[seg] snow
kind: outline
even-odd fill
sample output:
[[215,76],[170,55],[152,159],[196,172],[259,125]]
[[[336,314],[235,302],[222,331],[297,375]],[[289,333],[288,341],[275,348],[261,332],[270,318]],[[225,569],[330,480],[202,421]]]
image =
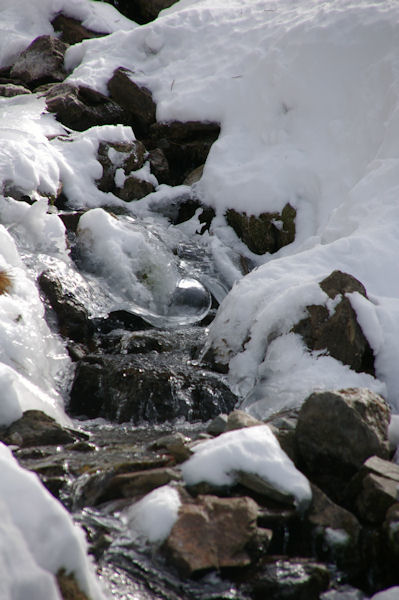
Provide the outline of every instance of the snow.
[[0,512],[1,516],[0,555],[0,596],[5,600],[22,599],[39,600],[43,598],[47,600],[60,600],[60,596],[53,576],[62,568],[68,573],[73,573],[82,590],[92,597],[100,600],[104,597],[95,578],[94,569],[86,555],[86,545],[83,532],[73,522],[71,517],[61,504],[50,495],[35,475],[21,468],[13,457],[9,449],[0,443]]
[[173,526],[177,520],[179,509],[181,505],[181,501],[178,491],[172,486],[167,485],[156,489],[145,496],[126,510],[123,517],[127,525],[128,530],[133,537],[139,536],[154,544],[160,544],[168,537]]
[[312,495],[309,483],[305,476],[296,469],[293,463],[281,448],[275,436],[267,425],[261,425],[223,433],[216,438],[202,442],[193,447],[194,454],[182,465],[182,475],[187,485],[194,485],[203,481],[218,486],[230,486],[235,483],[237,471],[242,471],[257,475],[279,490],[293,495],[299,508],[304,509],[309,505]]
[[399,586],[395,586],[390,588],[389,588],[378,593],[372,596],[371,600],[395,600],[398,598],[399,594]]

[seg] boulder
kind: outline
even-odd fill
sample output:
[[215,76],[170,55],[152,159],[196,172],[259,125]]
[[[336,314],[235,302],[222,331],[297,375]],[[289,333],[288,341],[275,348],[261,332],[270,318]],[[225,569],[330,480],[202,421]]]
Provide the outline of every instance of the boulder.
[[385,459],[389,457],[388,429],[390,414],[389,407],[383,399],[369,390],[355,388],[338,391],[315,392],[306,399],[300,410],[295,436],[301,464],[305,472],[324,490],[331,493],[333,498],[342,493],[342,484],[346,484],[368,457],[375,455]]
[[294,325],[292,331],[302,336],[309,349],[313,351],[325,350],[331,356],[344,363],[357,372],[365,372],[375,376],[374,363],[374,354],[357,320],[357,316],[346,294],[356,292],[367,298],[366,291],[363,285],[351,275],[339,271],[335,271],[318,284],[332,300],[340,296],[340,299],[331,315],[327,306],[319,305],[307,306],[308,316]]
[[55,17],[51,23],[55,31],[59,33],[59,39],[68,44],[75,44],[87,39],[91,39],[97,37],[101,37],[108,34],[91,31],[83,26],[81,22],[74,18],[61,14],[60,14]]
[[153,184],[134,175],[131,175],[125,179],[122,187],[116,189],[116,195],[124,201],[129,202],[141,199],[156,190]]
[[158,15],[161,10],[169,7],[178,0],[105,0],[117,8],[119,12],[127,17],[131,20],[140,24],[144,24],[154,20]]
[[148,157],[150,164],[151,171],[157,179],[160,184],[164,183],[168,183],[170,175],[169,169],[169,165],[164,153],[160,148],[156,148],[150,151]]
[[67,75],[64,69],[64,56],[67,48],[66,44],[54,36],[43,35],[38,37],[20,54],[11,70],[11,76],[24,82],[33,88],[46,83],[57,82],[63,81]]
[[350,483],[347,490],[347,498],[361,519],[369,523],[380,524],[384,521],[389,508],[397,503],[399,498],[398,487],[399,489],[399,466],[387,460],[384,460],[376,456],[372,456],[364,464]]
[[250,215],[246,213],[240,213],[233,209],[227,209],[225,216],[227,224],[232,227],[236,234],[248,248],[252,252],[258,255],[262,255],[266,253],[274,253],[284,246],[288,245],[294,241],[296,228],[295,224],[296,214],[296,210],[288,202],[280,213],[276,212],[270,213],[262,213],[258,216]]
[[22,85],[11,83],[0,83],[0,97],[14,97],[19,95],[30,94],[30,90]]
[[97,125],[116,124],[120,123],[127,125],[131,124],[129,115],[124,109],[111,99],[97,91],[85,86],[66,83],[61,83],[51,86],[43,95],[45,96],[47,108],[50,112],[55,113],[58,121],[70,128],[79,131],[83,131],[89,128]]
[[133,81],[134,73],[128,69],[119,66],[114,72],[112,77],[108,83],[108,88],[111,98],[116,102],[129,114],[130,121],[137,136],[141,136],[147,132],[150,125],[155,122],[156,114],[156,106],[152,98],[152,94],[146,87],[138,85]]
[[228,415],[227,423],[226,427],[226,431],[230,431],[260,425],[264,424],[263,423],[249,414],[241,410],[236,409]]
[[210,422],[207,428],[207,433],[213,436],[217,436],[225,432],[227,427],[228,415],[224,414],[219,414]]
[[186,177],[195,169],[205,163],[207,156],[212,145],[218,137],[220,132],[220,124],[211,122],[187,121],[189,122],[172,121],[170,122],[158,122],[151,125],[149,132],[149,136],[146,141],[146,147],[151,150],[155,148],[161,148],[169,164],[170,176],[168,183],[172,185],[177,185],[182,184]]
[[[173,527],[169,536],[164,544],[163,550],[169,561],[173,563],[184,575],[193,575],[211,569],[244,567],[251,563],[251,558],[247,547],[257,542],[257,531],[256,521],[258,513],[258,505],[251,499],[246,497],[232,498],[220,498],[212,496],[199,496],[196,501],[183,503],[179,511],[178,519]],[[263,542],[266,546],[270,540],[271,533],[264,530]]]
[[78,363],[72,389],[69,409],[73,415],[85,415],[90,418],[103,417],[120,423],[130,421],[137,423],[145,422],[160,423],[182,417],[192,420],[205,421],[215,416],[221,411],[229,412],[235,406],[236,398],[226,385],[215,375],[193,366],[176,363],[172,368],[173,373],[171,377],[171,365],[160,355],[152,354],[128,355],[90,355]]
[[271,557],[264,560],[263,567],[259,570],[251,580],[250,584],[245,585],[245,589],[250,592],[250,597],[254,600],[318,600],[321,593],[328,588],[330,578],[327,566],[308,558],[275,558]]
[[76,437],[72,432],[60,426],[55,420],[39,410],[29,410],[24,412],[22,417],[13,423],[7,428],[1,432],[0,438],[3,443],[17,445],[20,447],[24,447],[68,444],[75,441]]

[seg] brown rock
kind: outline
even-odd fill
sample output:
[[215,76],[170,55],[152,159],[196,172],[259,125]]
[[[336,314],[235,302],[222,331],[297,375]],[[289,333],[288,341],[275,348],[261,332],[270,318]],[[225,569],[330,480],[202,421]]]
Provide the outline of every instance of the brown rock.
[[256,536],[257,532],[256,523],[258,512],[258,505],[251,499],[246,497],[236,498],[219,498],[212,496],[199,496],[196,503],[184,503],[180,510],[178,519],[164,545],[164,551],[170,561],[186,574],[191,575],[209,569],[219,569],[225,567],[242,567],[250,564],[251,560],[247,547]]
[[75,44],[80,42],[85,39],[90,39],[107,35],[106,33],[101,33],[92,31],[83,26],[80,21],[59,13],[51,23],[55,31],[61,34],[59,39],[68,44]]
[[115,194],[124,201],[129,202],[140,199],[146,196],[154,191],[155,189],[153,184],[147,181],[141,179],[133,175],[131,175],[125,179],[123,187],[115,189]]
[[31,94],[30,90],[25,87],[21,85],[17,85],[12,83],[0,83],[0,96],[5,97],[14,97],[18,95]]
[[147,131],[152,122],[154,123],[156,116],[156,106],[152,98],[151,92],[146,88],[137,84],[133,81],[134,73],[127,69],[120,67],[114,71],[112,78],[108,83],[108,89],[112,99],[125,109],[130,115],[134,130],[137,135],[141,135]]
[[328,492],[334,499],[342,489],[342,484],[348,481],[361,466],[366,459],[374,455],[384,458],[389,457],[389,447],[387,433],[390,417],[389,407],[381,397],[366,389],[348,389],[334,392],[317,392],[310,395],[305,401],[300,411],[295,436],[300,458],[306,473],[315,478],[315,482]]
[[327,307],[322,305],[315,305],[307,306],[308,316],[300,321],[293,327],[292,331],[301,335],[310,350],[326,350],[328,354],[358,372],[364,372],[374,375],[374,357],[373,352],[358,322],[356,313],[352,307],[349,298],[344,294],[358,292],[367,298],[364,286],[356,279],[349,274],[335,271],[319,284],[331,299],[341,295],[341,299],[331,316]]
[[56,119],[68,127],[79,131],[83,131],[95,125],[117,124],[119,123],[129,125],[130,121],[128,113],[115,102],[103,94],[85,86],[77,86],[66,83],[60,83],[53,86],[43,94],[45,97],[48,110],[56,114]]
[[181,477],[178,472],[170,468],[157,468],[148,470],[130,473],[123,473],[117,474],[106,482],[102,493],[97,500],[97,504],[103,502],[119,498],[128,498],[142,496],[161,486],[166,485],[172,481],[179,481]]
[[52,418],[41,411],[35,410],[29,410],[24,412],[22,417],[10,425],[1,435],[1,440],[7,444],[14,444],[23,447],[67,444],[75,441],[75,437],[73,433],[63,428]]
[[157,179],[159,183],[168,183],[170,174],[169,171],[169,165],[164,153],[160,148],[154,148],[149,154],[148,158],[150,163],[151,171]]
[[272,213],[263,213],[256,217],[245,213],[240,213],[232,209],[227,210],[225,216],[227,224],[231,226],[237,235],[253,253],[260,255],[267,253],[276,253],[280,248],[293,242],[295,238],[295,225],[296,211],[290,204],[286,204],[281,213],[276,212]]
[[237,409],[230,413],[227,420],[226,431],[230,431],[254,426],[263,425],[263,422],[253,417],[249,414],[244,411]]
[[123,143],[101,142],[98,149],[97,158],[103,168],[103,175],[97,182],[98,188],[102,191],[115,193],[116,189],[115,178],[116,169],[122,168],[126,176],[133,172],[141,168],[144,164],[146,151],[142,142],[135,140],[134,142],[128,143]]
[[59,82],[64,80],[66,76],[63,66],[64,62],[64,57],[67,46],[62,41],[55,37],[47,35],[43,35],[35,39],[19,56],[11,70],[11,76],[24,82],[33,87],[50,82]]
[[370,523],[383,523],[388,509],[397,503],[398,499],[399,475],[399,466],[376,456],[372,456],[364,464],[350,483],[347,490],[347,496],[351,501],[356,511],[361,518]]

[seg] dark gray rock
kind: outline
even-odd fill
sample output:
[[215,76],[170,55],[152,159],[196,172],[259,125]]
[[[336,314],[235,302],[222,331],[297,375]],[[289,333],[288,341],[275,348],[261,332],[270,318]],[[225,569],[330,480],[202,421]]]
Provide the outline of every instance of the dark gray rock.
[[169,7],[177,1],[175,0],[105,0],[117,8],[118,11],[132,20],[140,24],[145,24],[155,19],[161,10]]
[[62,41],[55,37],[47,35],[42,35],[37,38],[20,54],[11,70],[11,76],[28,84],[33,88],[45,83],[58,82],[63,81],[67,75],[63,67],[64,61],[64,57],[67,47]]
[[302,466],[307,475],[334,498],[342,492],[342,484],[347,483],[368,457],[375,455],[386,459],[389,455],[389,446],[387,434],[390,417],[390,412],[387,404],[381,397],[366,389],[349,389],[333,392],[315,392],[306,399],[299,413],[295,437]]
[[244,411],[236,409],[229,414],[227,420],[226,431],[230,431],[254,426],[263,425],[263,422],[253,417],[249,414]]
[[104,142],[100,143],[97,154],[97,158],[103,168],[103,175],[97,182],[97,186],[101,191],[108,192],[117,193],[117,187],[115,181],[115,174],[117,169],[122,169],[125,175],[128,175],[144,166],[146,150],[142,142],[136,140],[130,143],[120,143]]
[[[296,224],[295,226],[296,211],[290,204],[286,204],[281,213],[276,212],[270,213],[263,213],[257,216],[240,213],[233,209],[227,209],[225,216],[227,224],[231,226],[237,235],[252,252],[259,255],[267,253],[275,253],[281,248],[293,242],[295,238]],[[279,225],[275,225],[278,221]]]
[[131,123],[135,132],[139,137],[146,133],[150,125],[155,122],[156,114],[156,106],[152,98],[151,92],[146,88],[137,84],[133,81],[134,77],[134,73],[128,69],[120,67],[114,71],[112,78],[108,83],[108,88],[111,98],[121,106],[129,114]]
[[70,128],[79,131],[83,131],[93,126],[119,123],[127,125],[131,124],[129,115],[124,109],[111,99],[97,91],[85,86],[78,86],[66,83],[60,83],[54,85],[48,90],[44,92],[47,107],[50,112],[55,113],[58,121]]
[[149,152],[148,159],[150,163],[151,171],[157,179],[160,184],[169,182],[170,174],[169,169],[169,165],[164,153],[160,148],[155,148]]
[[169,166],[170,175],[168,183],[172,185],[177,185],[182,184],[186,177],[195,169],[204,164],[209,153],[210,148],[219,135],[221,126],[217,123],[193,121],[184,122],[176,121],[170,122],[161,122],[153,123],[150,128],[148,137],[145,143],[147,148],[151,150],[158,148],[162,150],[168,162]]
[[205,421],[224,411],[230,411],[236,402],[236,397],[218,377],[201,369],[183,363],[178,359],[171,363],[172,357],[169,353],[157,354],[148,353],[131,355],[91,355],[78,363],[74,382],[72,388],[69,410],[75,415],[85,415],[90,418],[102,417],[119,422],[131,421],[135,423],[145,422],[160,423],[183,417],[193,420]]
[[351,275],[339,271],[335,271],[318,284],[330,298],[342,297],[331,316],[327,306],[321,305],[315,305],[307,306],[308,316],[300,321],[293,327],[292,331],[301,335],[310,350],[324,350],[331,356],[350,366],[354,370],[358,372],[365,372],[375,376],[374,363],[374,354],[357,320],[357,316],[346,294],[356,292],[367,298],[366,291],[363,285]]
[[45,271],[39,276],[38,281],[40,288],[57,316],[59,331],[62,336],[77,342],[87,342],[91,339],[93,332],[93,328],[90,322],[87,310],[74,296],[71,292],[65,291],[59,279],[48,271]]
[[[258,533],[256,523],[258,512],[258,505],[251,499],[246,497],[234,498],[220,498],[212,496],[199,496],[196,501],[183,503],[179,511],[178,519],[164,545],[164,552],[168,559],[185,575],[192,575],[211,569],[242,567],[250,564],[252,560],[246,547],[256,540]],[[267,545],[272,533],[264,531],[263,542]]]

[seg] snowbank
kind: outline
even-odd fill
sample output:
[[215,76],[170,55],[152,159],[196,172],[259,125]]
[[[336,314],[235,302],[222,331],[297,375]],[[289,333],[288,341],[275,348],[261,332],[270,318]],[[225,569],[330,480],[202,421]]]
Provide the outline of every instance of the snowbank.
[[278,490],[291,494],[295,499],[299,508],[304,509],[310,503],[312,495],[309,483],[305,476],[297,470],[292,462],[281,448],[275,436],[267,425],[261,425],[224,433],[216,438],[200,443],[193,448],[195,454],[182,465],[182,473],[186,484],[193,485],[205,481],[217,486],[229,486],[234,484],[236,480],[236,473],[240,471],[256,474]]
[[34,600],[61,600],[54,577],[60,569],[74,574],[81,588],[93,599],[100,600],[104,597],[95,578],[94,569],[87,556],[84,534],[73,522],[71,517],[58,501],[45,489],[36,476],[21,468],[8,449],[0,443],[0,524],[0,597],[5,598],[16,598]]

